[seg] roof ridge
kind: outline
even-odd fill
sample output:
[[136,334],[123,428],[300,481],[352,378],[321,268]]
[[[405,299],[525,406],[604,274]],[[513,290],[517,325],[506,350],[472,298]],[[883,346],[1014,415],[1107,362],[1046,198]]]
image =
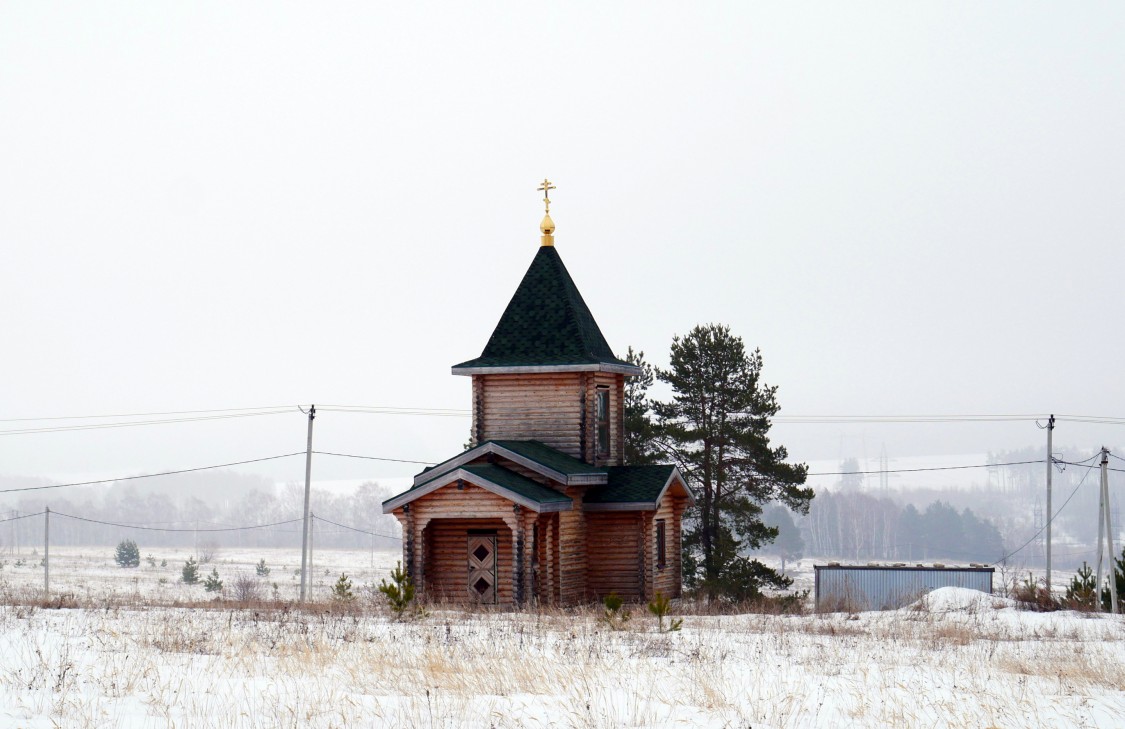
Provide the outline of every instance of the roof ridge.
[[[600,343],[591,341],[595,336],[601,339],[600,344],[613,356],[612,350],[597,324],[589,307],[584,300],[576,284],[563,263],[561,257],[556,250],[555,261],[557,266],[560,270],[564,291],[571,305],[568,309],[567,315],[577,327],[585,351],[595,358],[599,356],[595,351],[595,347]],[[589,326],[585,326],[580,319],[584,313],[589,319]]]

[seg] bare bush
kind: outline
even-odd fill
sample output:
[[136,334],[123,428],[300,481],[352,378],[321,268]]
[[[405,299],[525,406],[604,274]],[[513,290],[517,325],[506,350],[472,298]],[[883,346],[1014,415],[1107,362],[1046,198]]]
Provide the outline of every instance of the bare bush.
[[219,553],[219,546],[216,542],[210,541],[199,545],[198,550],[198,559],[200,564],[207,564],[212,562]]
[[260,582],[256,578],[244,573],[239,573],[235,578],[231,584],[231,592],[235,600],[241,602],[249,602],[261,600],[261,589]]

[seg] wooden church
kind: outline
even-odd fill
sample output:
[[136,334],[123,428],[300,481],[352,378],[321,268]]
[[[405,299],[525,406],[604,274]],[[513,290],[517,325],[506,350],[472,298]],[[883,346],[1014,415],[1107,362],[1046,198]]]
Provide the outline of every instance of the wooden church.
[[624,463],[624,380],[641,371],[613,354],[554,246],[554,224],[549,215],[550,182],[543,180],[546,214],[541,225],[541,246],[480,356],[452,367],[453,374],[472,378],[472,423],[470,449],[416,475],[411,488],[383,503],[384,513],[394,513],[403,527],[403,562],[420,598],[493,604],[570,604],[595,599],[613,592],[628,600],[651,600],[657,593],[676,598],[681,592],[681,521],[694,498],[674,465],[629,466]]

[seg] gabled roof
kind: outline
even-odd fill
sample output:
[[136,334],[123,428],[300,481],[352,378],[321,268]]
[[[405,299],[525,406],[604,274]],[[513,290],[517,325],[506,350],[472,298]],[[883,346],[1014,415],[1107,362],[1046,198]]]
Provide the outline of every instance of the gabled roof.
[[694,504],[694,497],[676,466],[668,464],[660,465],[595,467],[535,440],[496,440],[483,443],[416,475],[410,489],[382,503],[385,514],[461,478],[538,512],[571,510],[574,501],[569,497],[497,463],[481,461],[490,455],[517,464],[563,486],[576,485],[591,485],[583,499],[583,509],[589,511],[626,510],[655,510],[669,488]]
[[535,440],[490,440],[432,467],[428,468],[414,477],[414,488],[418,487],[451,471],[488,455],[494,455],[518,464],[562,485],[585,485],[606,483],[609,471],[605,468],[592,466]]
[[675,488],[694,505],[694,497],[676,466],[668,464],[638,466],[617,466],[608,468],[608,478],[605,484],[591,488],[583,500],[583,509],[589,511],[620,510],[653,510],[659,507],[659,502],[669,488]]
[[639,375],[638,368],[615,357],[554,246],[541,246],[491,336],[480,357],[455,365],[452,373],[468,375],[510,370],[605,370]]
[[432,479],[424,485],[417,486],[382,503],[383,513],[388,513],[413,501],[456,481],[463,480],[537,512],[569,511],[574,503],[571,498],[521,475],[497,465],[477,463],[463,466],[444,473],[444,477]]
[[572,499],[561,493],[507,469],[493,464],[475,464],[466,466],[462,469],[470,474],[490,483],[504,488],[518,495],[542,505],[547,504],[572,504]]

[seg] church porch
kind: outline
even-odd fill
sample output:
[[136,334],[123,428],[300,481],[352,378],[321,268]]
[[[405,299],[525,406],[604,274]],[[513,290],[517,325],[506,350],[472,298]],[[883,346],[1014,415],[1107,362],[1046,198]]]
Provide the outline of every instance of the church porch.
[[[558,511],[569,509],[570,499],[541,486],[540,501],[499,487],[494,481],[501,480],[494,467],[472,467],[453,472],[440,486],[414,490],[403,495],[401,505],[388,505],[403,526],[403,563],[416,588],[416,596],[424,600],[503,605],[522,605],[534,601],[552,603],[559,598]],[[492,479],[480,478],[480,473],[492,475]]]

